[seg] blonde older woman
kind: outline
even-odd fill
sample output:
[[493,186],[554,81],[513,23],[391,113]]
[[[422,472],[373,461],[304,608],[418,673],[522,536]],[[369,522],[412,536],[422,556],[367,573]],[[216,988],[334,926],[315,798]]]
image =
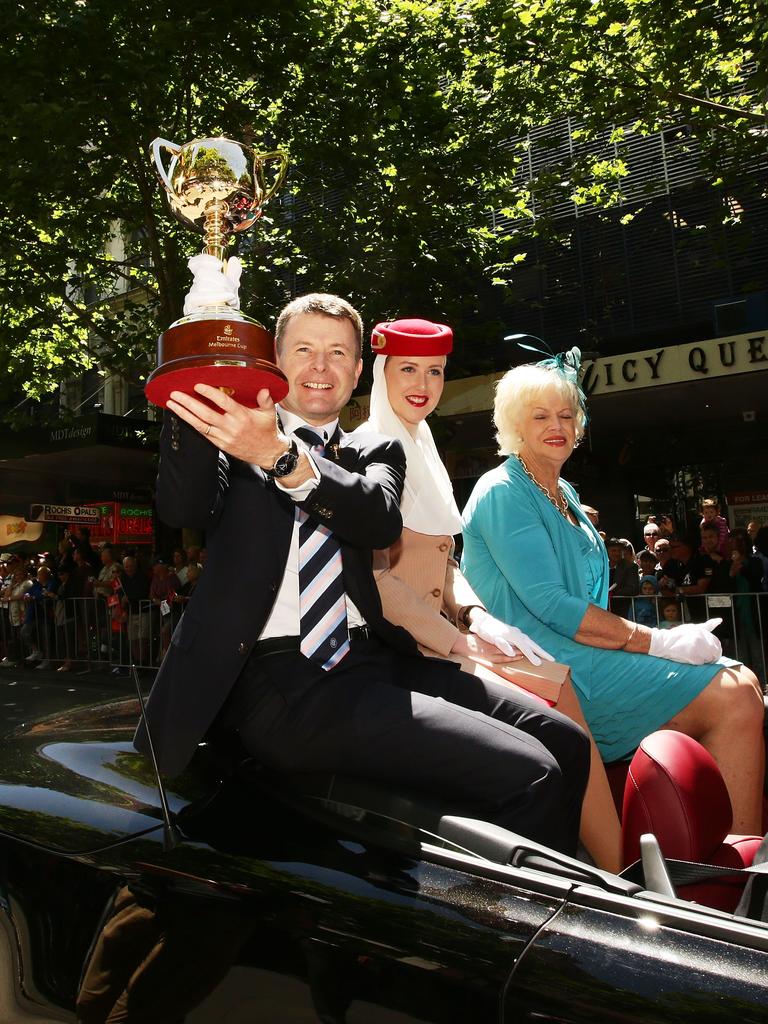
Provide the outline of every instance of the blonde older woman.
[[698,739],[717,760],[732,801],[735,832],[760,834],[764,768],[763,703],[758,683],[752,671],[721,656],[719,641],[710,633],[720,620],[660,630],[629,621],[607,611],[608,575],[605,548],[572,487],[560,477],[561,468],[585,431],[584,399],[577,383],[579,353],[576,348],[566,355],[510,370],[497,386],[494,417],[501,454],[509,456],[501,466],[481,477],[464,511],[464,550],[462,569],[490,612],[502,620],[515,623],[562,662],[567,663],[587,721],[605,761],[626,757],[648,732],[667,726]]

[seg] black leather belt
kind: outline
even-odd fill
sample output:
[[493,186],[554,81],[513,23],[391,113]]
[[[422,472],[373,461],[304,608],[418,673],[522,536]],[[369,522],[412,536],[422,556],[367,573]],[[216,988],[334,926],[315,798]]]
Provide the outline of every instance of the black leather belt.
[[[300,638],[296,636],[285,636],[268,638],[257,642],[253,645],[251,656],[260,657],[281,653],[299,653]],[[368,625],[349,628],[350,646],[354,647],[361,642],[373,639],[375,635]]]

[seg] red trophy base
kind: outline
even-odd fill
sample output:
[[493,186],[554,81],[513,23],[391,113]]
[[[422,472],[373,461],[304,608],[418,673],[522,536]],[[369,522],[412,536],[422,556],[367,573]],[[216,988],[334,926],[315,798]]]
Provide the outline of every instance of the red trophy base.
[[221,389],[242,405],[251,408],[256,407],[258,392],[267,387],[273,401],[278,402],[285,397],[289,389],[287,378],[275,364],[274,344],[271,335],[259,324],[230,311],[223,315],[187,317],[173,325],[158,338],[158,365],[146,382],[145,393],[150,402],[164,408],[172,391],[180,391],[192,395],[202,402],[206,400],[194,392],[194,384],[204,383]]

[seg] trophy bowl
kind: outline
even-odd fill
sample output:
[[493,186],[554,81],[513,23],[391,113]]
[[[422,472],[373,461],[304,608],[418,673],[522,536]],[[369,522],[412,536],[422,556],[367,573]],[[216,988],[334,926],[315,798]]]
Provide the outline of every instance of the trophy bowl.
[[[227,243],[231,234],[249,229],[283,182],[287,169],[287,157],[280,151],[261,153],[232,140],[220,137],[200,139],[181,145],[158,138],[151,145],[153,159],[172,211],[180,222],[205,236],[204,252],[224,263]],[[256,407],[258,392],[266,387],[275,403],[287,395],[288,381],[276,364],[273,338],[262,324],[225,302],[203,306],[174,322],[159,338],[157,366],[147,380],[144,393],[153,404],[164,407],[172,391],[193,392],[196,383],[205,383],[221,389],[245,406]],[[166,170],[161,154],[164,149],[172,155],[170,165]],[[275,165],[269,181],[270,165]]]

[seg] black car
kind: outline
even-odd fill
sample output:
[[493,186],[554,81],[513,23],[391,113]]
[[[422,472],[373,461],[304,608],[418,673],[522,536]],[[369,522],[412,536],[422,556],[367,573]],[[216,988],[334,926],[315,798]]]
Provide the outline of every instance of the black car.
[[0,1021],[161,1022],[399,1024],[425,1022],[679,1022],[768,1022],[768,926],[654,893],[644,884],[610,875],[415,794],[395,793],[340,777],[281,778],[203,747],[186,773],[166,784],[171,826],[165,820],[153,767],[130,744],[140,708],[129,694],[95,701],[77,688],[20,682],[3,686],[6,722],[0,746],[0,950]]

